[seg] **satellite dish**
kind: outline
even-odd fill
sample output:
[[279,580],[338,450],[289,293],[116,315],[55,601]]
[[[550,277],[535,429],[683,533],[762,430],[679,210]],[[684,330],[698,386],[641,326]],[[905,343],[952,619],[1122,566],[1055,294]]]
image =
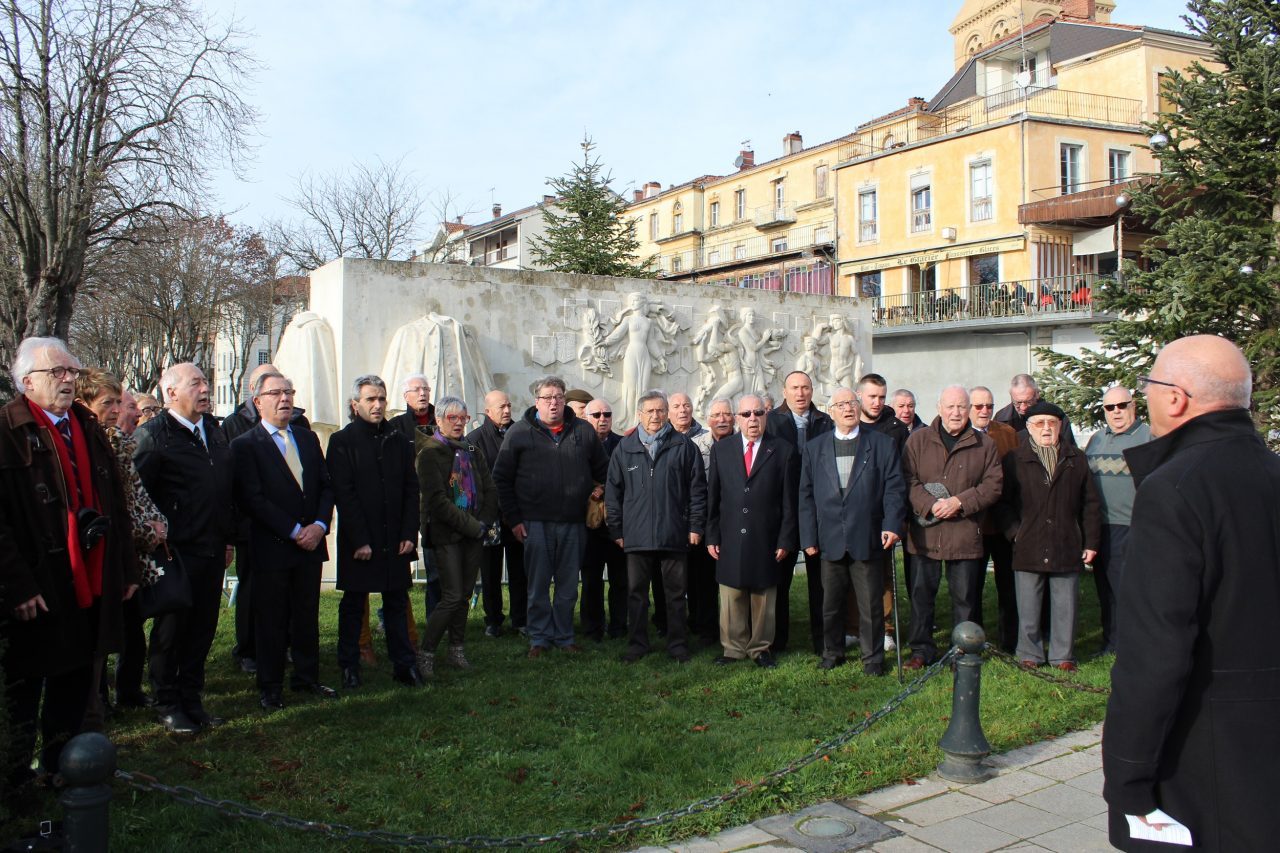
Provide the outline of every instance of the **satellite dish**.
[[741,169],[745,161],[743,157],[740,155],[735,158],[734,163],[735,168]]
[[1031,72],[1027,70],[1019,71],[1015,76],[1014,81],[1017,86],[1024,89],[1030,85],[1032,81],[1032,76]]

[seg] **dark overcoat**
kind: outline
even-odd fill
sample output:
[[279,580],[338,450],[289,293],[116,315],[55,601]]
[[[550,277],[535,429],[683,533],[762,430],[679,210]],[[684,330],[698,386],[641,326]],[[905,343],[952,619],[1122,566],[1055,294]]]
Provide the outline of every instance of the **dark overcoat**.
[[895,439],[891,435],[860,428],[857,448],[849,485],[842,495],[836,466],[834,432],[808,442],[804,451],[799,492],[800,548],[818,547],[824,560],[836,561],[848,554],[852,559],[865,561],[884,553],[881,532],[890,531],[903,536],[907,507],[905,482]]
[[[1110,808],[1110,840],[1123,850],[1276,850],[1274,815],[1280,784],[1280,674],[1275,652],[1274,624],[1280,609],[1280,462],[1259,437],[1246,410],[1238,409],[1203,414],[1163,437],[1124,452],[1137,486],[1126,569],[1119,593],[1118,648],[1103,739],[1104,796]],[[1194,848],[1130,841],[1124,814],[1144,815],[1158,807],[1189,828]]]
[[[374,425],[358,418],[330,437],[326,460],[332,485],[337,513],[337,589],[356,592],[382,592],[408,589],[412,585],[411,564],[416,558],[416,550],[404,556],[398,553],[400,543],[407,540],[417,545],[418,529],[419,485],[413,462],[413,447],[403,434],[384,421]],[[372,551],[370,560],[355,560],[354,551],[368,545]]]
[[746,476],[743,437],[735,433],[712,444],[708,474],[708,511],[706,544],[719,546],[720,551],[716,566],[716,580],[720,584],[738,589],[761,590],[778,585],[780,564],[774,557],[777,550],[794,553],[798,547],[796,504],[800,462],[794,446],[780,438],[764,435],[754,453],[751,474]]
[[[132,543],[132,524],[112,447],[91,412],[78,402],[68,412],[84,430],[101,511],[111,520],[103,563],[102,596],[96,611],[77,608],[67,547],[67,489],[53,440],[62,440],[34,417],[22,394],[0,409],[0,634],[4,641],[3,674],[9,679],[56,675],[90,664],[96,655],[120,650],[122,637],[122,599],[127,586],[138,583],[139,569]],[[28,622],[13,617],[14,608],[40,594],[49,609]]]
[[233,477],[228,440],[212,415],[204,415],[202,421],[207,444],[202,448],[193,433],[166,411],[136,429],[134,464],[147,492],[168,521],[167,540],[183,554],[222,558],[226,547],[233,542],[236,530],[233,503]]
[[605,493],[607,524],[613,540],[622,539],[624,551],[654,551],[685,552],[690,544],[690,533],[696,533],[700,537],[705,533],[707,481],[700,450],[686,436],[672,429],[659,443],[652,459],[635,432],[625,435],[609,459]]
[[[491,473],[491,466],[480,449],[465,439],[456,442],[440,433],[429,436],[419,432],[416,469],[421,488],[420,519],[424,546],[435,548],[464,540],[480,538],[487,527],[499,518],[499,498]],[[450,485],[456,454],[461,452],[470,453],[476,493],[475,505],[466,510],[456,506],[452,499]]]
[[1012,568],[1016,571],[1047,573],[1070,573],[1083,571],[1082,551],[1099,549],[1101,540],[1101,504],[1085,454],[1075,446],[1061,444],[1053,476],[1049,477],[1031,445],[1030,435],[1024,433],[1017,448],[1005,455],[1003,462],[1003,492],[995,511],[1001,531],[1013,544]]
[[951,496],[960,498],[961,514],[926,527],[909,518],[906,552],[938,560],[981,559],[985,552],[980,526],[985,514],[998,500],[1001,494],[1003,475],[995,441],[968,426],[950,451],[941,438],[941,417],[937,416],[928,427],[911,433],[904,447],[903,460],[910,509],[916,516],[926,517],[937,499],[924,487],[929,483],[941,483]]

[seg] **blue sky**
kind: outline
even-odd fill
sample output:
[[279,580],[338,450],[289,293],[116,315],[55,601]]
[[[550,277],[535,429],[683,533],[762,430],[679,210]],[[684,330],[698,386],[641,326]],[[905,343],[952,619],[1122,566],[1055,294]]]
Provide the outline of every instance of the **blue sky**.
[[[250,227],[291,213],[282,199],[302,171],[326,172],[376,158],[404,160],[424,189],[453,194],[469,223],[487,220],[493,201],[509,211],[541,199],[548,176],[563,174],[577,156],[584,131],[592,136],[619,192],[655,179],[665,187],[706,173],[727,174],[743,140],[749,140],[760,161],[780,155],[784,134],[800,130],[807,146],[848,133],[860,122],[903,106],[909,96],[931,97],[954,71],[950,24],[962,0],[836,0],[647,2],[519,0],[444,3],[436,0],[206,0],[214,18],[236,17],[261,65],[246,96],[262,113],[254,154],[240,179],[225,171],[216,172],[210,204]],[[1119,0],[1114,21],[1183,30],[1180,0]]]

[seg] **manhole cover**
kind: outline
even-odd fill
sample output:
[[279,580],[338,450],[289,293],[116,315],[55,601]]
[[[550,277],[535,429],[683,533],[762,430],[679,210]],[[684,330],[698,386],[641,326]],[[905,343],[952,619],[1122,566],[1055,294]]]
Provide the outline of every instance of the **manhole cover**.
[[836,838],[855,833],[857,828],[838,818],[822,817],[817,817],[796,822],[796,828],[805,835],[817,838]]

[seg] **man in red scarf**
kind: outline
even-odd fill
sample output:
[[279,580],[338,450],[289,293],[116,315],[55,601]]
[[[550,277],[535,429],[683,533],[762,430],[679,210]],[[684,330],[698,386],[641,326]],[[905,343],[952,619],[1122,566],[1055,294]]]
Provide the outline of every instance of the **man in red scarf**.
[[10,751],[5,757],[5,800],[12,803],[31,778],[38,720],[42,736],[41,770],[55,774],[64,742],[83,729],[94,682],[94,659],[121,648],[122,602],[136,592],[139,566],[133,554],[125,497],[108,440],[87,408],[72,401],[80,364],[57,338],[30,338],[20,343],[11,371],[20,394],[0,410],[0,639],[5,647],[2,664],[11,733]]

